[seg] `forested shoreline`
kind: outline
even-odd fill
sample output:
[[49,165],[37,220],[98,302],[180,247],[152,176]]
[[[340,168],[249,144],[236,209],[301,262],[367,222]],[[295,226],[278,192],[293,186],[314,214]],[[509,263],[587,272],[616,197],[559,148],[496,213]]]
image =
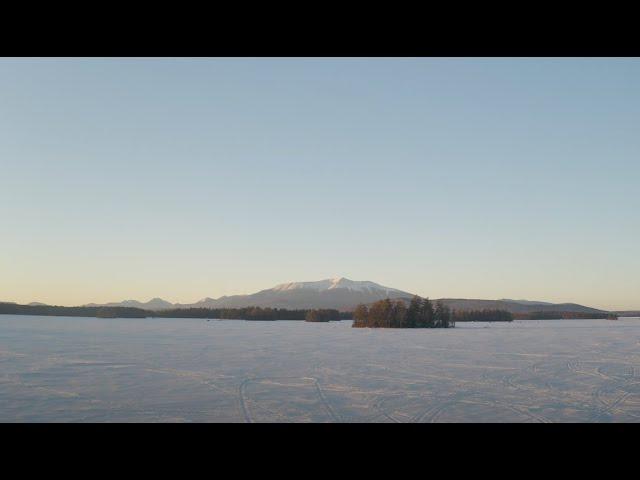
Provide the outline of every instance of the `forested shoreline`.
[[315,309],[307,312],[305,316],[305,321],[310,322],[322,322],[337,321],[348,318],[346,317],[351,318],[352,315],[346,312],[342,313],[335,309]]
[[494,309],[482,309],[480,310],[455,310],[452,314],[455,322],[510,322],[514,320],[514,314],[506,310]]
[[606,319],[615,320],[619,317],[616,313],[610,312],[595,313],[589,312],[562,312],[544,311],[542,312],[519,313],[514,314],[514,318],[520,320],[546,320],[569,319]]
[[47,316],[91,317],[100,318],[194,318],[268,321],[287,320],[295,320],[315,322],[321,322],[351,319],[351,312],[343,312],[333,309],[300,309],[294,310],[275,308],[249,307],[243,308],[214,309],[200,308],[173,309],[154,311],[130,307],[103,307],[99,306],[85,307],[81,306],[75,307],[40,305],[23,305],[12,303],[0,303],[0,314]]
[[74,307],[43,305],[24,305],[12,303],[0,303],[0,314],[110,318],[192,318],[264,321],[293,320],[313,322],[323,322],[354,319],[353,327],[390,328],[451,328],[458,322],[509,322],[513,320],[596,319],[617,319],[618,315],[612,312],[593,313],[575,312],[547,312],[511,313],[505,310],[492,309],[474,310],[452,310],[442,302],[415,297],[410,301],[385,299],[370,305],[360,305],[352,312],[346,312],[335,309],[294,309],[254,307],[238,308],[197,308],[173,309],[154,311],[131,307],[85,306]]
[[40,305],[23,305],[11,303],[0,303],[0,314],[47,316],[91,317],[104,318],[111,318],[115,317],[126,318],[144,318],[150,316],[150,312],[142,309],[130,307],[102,307],[98,306],[92,307],[87,307],[79,306],[75,307]]
[[148,312],[150,317],[171,318],[196,318],[219,319],[246,320],[259,320],[266,321],[289,320],[326,321],[332,321],[346,319],[350,319],[351,315],[347,312],[340,312],[334,309],[297,309],[293,310],[278,308],[247,307],[245,308],[230,308],[214,309],[200,308],[174,309]]

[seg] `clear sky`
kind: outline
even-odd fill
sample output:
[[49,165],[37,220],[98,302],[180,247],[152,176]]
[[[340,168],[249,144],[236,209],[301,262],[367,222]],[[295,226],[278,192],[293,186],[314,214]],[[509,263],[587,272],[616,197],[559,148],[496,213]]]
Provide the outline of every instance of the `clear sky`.
[[0,59],[0,300],[68,304],[162,297],[170,301],[193,302],[201,298],[256,291],[282,282],[314,280],[337,276],[372,281],[431,297],[512,298],[576,302],[603,308],[640,308],[640,59]]

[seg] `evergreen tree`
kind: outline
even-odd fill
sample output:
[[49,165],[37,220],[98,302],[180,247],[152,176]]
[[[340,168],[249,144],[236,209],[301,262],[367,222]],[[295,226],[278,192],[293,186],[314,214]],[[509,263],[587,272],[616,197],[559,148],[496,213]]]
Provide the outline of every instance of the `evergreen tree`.
[[420,314],[420,318],[419,327],[426,328],[435,328],[435,317],[433,305],[429,299],[425,298],[422,303]]
[[392,319],[391,328],[405,328],[406,317],[407,313],[407,308],[402,300],[398,300],[394,302],[392,309]]
[[442,314],[442,302],[438,301],[435,306],[433,316],[433,323],[435,328],[440,328],[441,326]]
[[414,328],[418,326],[419,318],[422,302],[419,296],[414,296],[411,301],[406,313],[404,328]]
[[382,319],[382,326],[389,329],[392,325],[393,319],[393,311],[394,313],[393,305],[390,299],[383,300],[383,305],[382,310],[383,308]]
[[442,301],[437,301],[434,312],[434,328],[448,328],[449,326],[450,315],[450,311],[448,307],[444,305]]

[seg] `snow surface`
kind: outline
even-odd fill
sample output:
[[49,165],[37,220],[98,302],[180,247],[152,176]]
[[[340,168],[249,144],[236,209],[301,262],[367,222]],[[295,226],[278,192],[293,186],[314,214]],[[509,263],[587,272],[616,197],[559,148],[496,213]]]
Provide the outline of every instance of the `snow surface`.
[[453,330],[416,330],[352,329],[349,322],[313,323],[286,321],[273,322],[209,321],[198,319],[107,319],[0,315],[0,422],[84,421],[169,422],[532,422],[640,422],[640,319],[539,321],[518,321],[508,324],[460,324]]

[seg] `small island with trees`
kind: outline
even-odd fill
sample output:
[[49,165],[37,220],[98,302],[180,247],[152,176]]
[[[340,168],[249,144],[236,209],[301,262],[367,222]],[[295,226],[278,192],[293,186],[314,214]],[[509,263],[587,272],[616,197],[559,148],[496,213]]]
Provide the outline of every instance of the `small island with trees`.
[[408,305],[402,300],[393,301],[388,299],[378,301],[369,306],[365,305],[360,305],[354,310],[352,327],[357,328],[453,328],[457,322],[509,322],[513,320],[513,314],[504,310],[472,310],[454,311],[440,301],[435,302],[435,306],[428,298],[421,298],[415,295]]
[[455,322],[452,317],[451,310],[441,302],[436,302],[435,307],[428,298],[423,299],[415,295],[407,308],[403,300],[394,300],[387,299],[376,302],[369,306],[360,305],[354,310],[352,327],[357,328],[450,328],[455,327]]

